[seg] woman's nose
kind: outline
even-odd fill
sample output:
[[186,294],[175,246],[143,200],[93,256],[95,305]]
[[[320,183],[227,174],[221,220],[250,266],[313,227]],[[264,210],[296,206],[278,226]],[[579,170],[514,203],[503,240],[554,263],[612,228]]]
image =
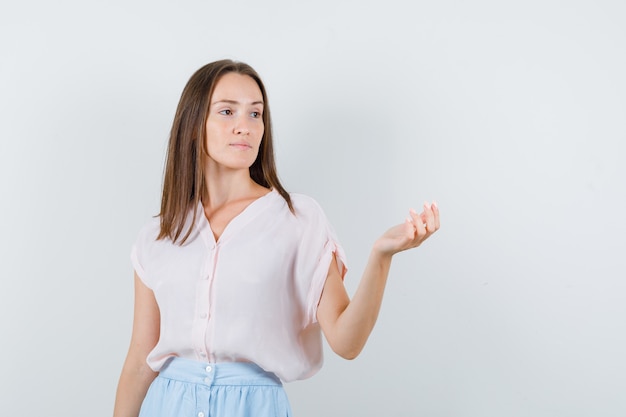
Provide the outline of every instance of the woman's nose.
[[249,121],[242,117],[237,119],[233,130],[235,134],[249,134],[250,132]]

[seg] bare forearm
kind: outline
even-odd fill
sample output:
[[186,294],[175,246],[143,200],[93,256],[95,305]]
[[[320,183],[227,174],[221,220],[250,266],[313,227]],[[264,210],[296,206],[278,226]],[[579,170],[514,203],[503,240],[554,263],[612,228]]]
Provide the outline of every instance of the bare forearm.
[[399,252],[418,247],[422,242],[439,229],[439,210],[435,203],[431,205],[425,204],[423,212],[419,214],[412,209],[405,222],[389,229],[375,242],[362,278],[353,299],[349,299],[336,263],[331,264],[320,302],[318,306],[317,317],[331,348],[342,357],[349,359],[356,357],[364,346],[377,320],[393,255]]
[[157,374],[150,369],[147,365],[134,363],[131,361],[127,360],[122,371],[117,390],[113,417],[137,417],[142,403],[149,387]]
[[373,248],[356,292],[344,311],[340,314],[333,328],[332,343],[333,349],[344,358],[351,359],[357,356],[363,348],[377,320],[382,302],[384,291],[390,268],[392,256],[388,254],[382,254]]

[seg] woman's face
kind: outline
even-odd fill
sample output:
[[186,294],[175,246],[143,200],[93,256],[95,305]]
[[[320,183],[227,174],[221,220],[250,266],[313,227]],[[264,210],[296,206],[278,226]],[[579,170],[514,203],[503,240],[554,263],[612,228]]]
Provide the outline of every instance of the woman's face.
[[263,98],[261,91],[254,79],[248,76],[235,73],[227,73],[218,80],[211,97],[206,125],[206,143],[209,156],[207,163],[209,168],[217,168],[232,170],[248,169],[256,159],[264,131],[264,125],[262,116],[264,107]]

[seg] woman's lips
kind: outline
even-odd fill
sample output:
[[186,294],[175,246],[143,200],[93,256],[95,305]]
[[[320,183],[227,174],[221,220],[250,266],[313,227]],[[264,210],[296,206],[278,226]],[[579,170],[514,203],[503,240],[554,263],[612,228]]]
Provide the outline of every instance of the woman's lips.
[[235,143],[231,143],[230,146],[236,148],[236,149],[245,150],[253,148],[248,143],[242,142],[239,142]]

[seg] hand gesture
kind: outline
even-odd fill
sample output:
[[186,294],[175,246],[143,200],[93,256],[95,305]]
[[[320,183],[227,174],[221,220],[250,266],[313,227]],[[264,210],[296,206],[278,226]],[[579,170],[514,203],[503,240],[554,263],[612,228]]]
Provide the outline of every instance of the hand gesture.
[[375,242],[374,249],[383,254],[390,255],[409,249],[417,247],[440,228],[440,219],[438,206],[434,202],[431,204],[425,202],[422,212],[418,214],[414,209],[411,209],[409,215],[404,223],[393,227],[386,232]]

